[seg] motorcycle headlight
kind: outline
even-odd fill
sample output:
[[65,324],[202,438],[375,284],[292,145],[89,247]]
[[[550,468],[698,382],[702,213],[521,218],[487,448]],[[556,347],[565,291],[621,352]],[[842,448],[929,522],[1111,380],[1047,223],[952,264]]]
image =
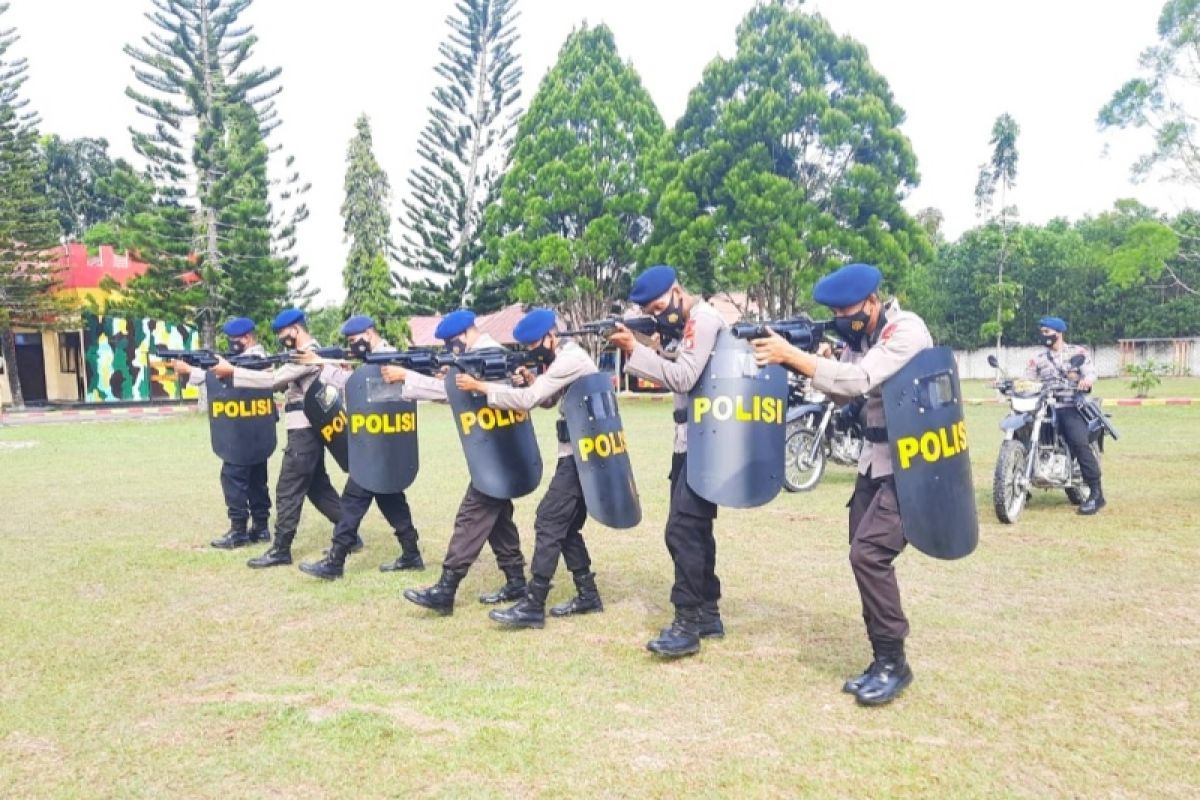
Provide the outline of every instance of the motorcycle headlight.
[[1040,401],[1040,396],[1035,395],[1027,397],[1021,396],[1014,396],[1011,400],[1011,406],[1014,411],[1028,413],[1036,410]]
[[810,402],[817,403],[823,403],[826,399],[826,395],[819,391],[809,391],[805,398]]

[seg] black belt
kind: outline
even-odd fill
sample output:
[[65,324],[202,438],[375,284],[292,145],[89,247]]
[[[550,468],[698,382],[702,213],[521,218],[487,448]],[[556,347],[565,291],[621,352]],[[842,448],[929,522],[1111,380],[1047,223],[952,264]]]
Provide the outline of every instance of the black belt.
[[889,441],[886,427],[863,427],[863,439],[871,443],[885,443]]
[[688,420],[687,409],[677,409],[673,411],[673,419],[676,424],[685,424]]
[[304,410],[304,403],[301,401],[287,403],[284,408],[285,412],[302,411]]

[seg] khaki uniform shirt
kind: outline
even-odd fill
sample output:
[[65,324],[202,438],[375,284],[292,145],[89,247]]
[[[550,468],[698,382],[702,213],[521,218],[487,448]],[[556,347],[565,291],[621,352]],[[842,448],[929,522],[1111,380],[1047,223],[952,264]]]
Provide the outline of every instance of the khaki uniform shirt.
[[[206,386],[207,370],[193,368],[188,375],[187,385],[199,387],[199,397],[197,409],[202,412],[207,411],[207,391]],[[257,343],[243,351],[242,355],[253,356],[267,356],[267,352],[261,343]]]
[[[699,299],[690,311],[677,358],[673,361],[666,359],[644,344],[638,342],[626,363],[625,371],[630,374],[661,383],[674,393],[674,409],[686,410],[688,406],[688,394],[700,379],[715,346],[717,338],[725,324],[719,313],[707,303]],[[685,453],[687,448],[686,422],[676,425],[673,453]]]
[[[321,378],[337,385],[339,378],[338,374],[345,371],[335,367],[321,366],[307,366],[296,364],[285,364],[274,370],[253,370],[235,366],[233,376],[233,386],[240,388],[249,388],[272,389],[276,391],[285,391],[285,404],[298,403],[302,404],[306,393],[314,381]],[[302,410],[285,412],[285,429],[290,430],[310,428],[310,423]],[[301,351],[319,349],[319,344],[314,340],[303,347]],[[342,385],[346,381],[341,379]]]
[[[408,369],[404,383],[403,396],[405,400],[446,401],[447,397],[443,378],[434,376],[427,376]],[[489,334],[481,333],[469,350],[495,349],[493,348],[506,349]]]
[[[550,408],[556,402],[560,403],[560,418],[564,417],[560,402],[570,387],[578,379],[597,372],[598,368],[586,350],[574,341],[564,340],[558,347],[554,361],[529,387],[514,387],[496,383],[487,383],[488,405],[494,408],[527,411],[537,406]],[[557,456],[561,458],[572,454],[571,442],[559,442]]]
[[[1096,379],[1098,373],[1086,347],[1066,343],[1058,352],[1047,347],[1028,362],[1025,372],[1026,379],[1037,380],[1047,384],[1059,384],[1063,386],[1062,390],[1055,393],[1058,406],[1070,405],[1073,401],[1073,394],[1080,380],[1084,378]],[[1084,355],[1084,363],[1077,369],[1068,362],[1076,355]]]
[[[866,395],[867,401],[863,410],[862,424],[866,427],[881,428],[886,426],[882,398],[882,384],[902,368],[919,352],[933,346],[933,341],[924,321],[915,314],[901,310],[897,301],[893,300],[883,306],[881,323],[865,351],[856,351],[849,347],[844,350],[840,361],[819,358],[812,383],[815,388],[844,400]],[[878,478],[893,474],[889,443],[864,442],[859,464],[859,473]]]

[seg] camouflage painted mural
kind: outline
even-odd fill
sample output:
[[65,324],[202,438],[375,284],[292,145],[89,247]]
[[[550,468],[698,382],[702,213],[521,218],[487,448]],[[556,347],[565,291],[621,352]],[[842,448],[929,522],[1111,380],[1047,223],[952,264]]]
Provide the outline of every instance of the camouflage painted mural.
[[161,362],[148,360],[148,353],[160,345],[173,349],[192,349],[198,347],[199,336],[196,330],[187,326],[152,319],[129,320],[120,317],[85,314],[84,319],[84,358],[86,366],[87,386],[86,400],[90,402],[106,402],[129,400],[173,399],[183,397],[193,398],[199,396],[195,387],[184,387],[182,391],[174,373]]

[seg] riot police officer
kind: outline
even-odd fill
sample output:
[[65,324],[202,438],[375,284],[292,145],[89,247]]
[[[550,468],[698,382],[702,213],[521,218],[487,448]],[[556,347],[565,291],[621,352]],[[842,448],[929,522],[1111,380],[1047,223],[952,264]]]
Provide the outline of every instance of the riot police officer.
[[[418,545],[419,534],[413,523],[409,504],[404,492],[376,493],[362,487],[350,476],[347,480],[341,496],[341,517],[334,529],[331,546],[321,561],[300,564],[299,569],[308,574],[327,580],[343,577],[346,556],[354,550],[360,539],[358,532],[362,520],[374,500],[392,528],[401,548],[401,556],[380,566],[380,571],[389,572],[425,569]],[[341,334],[346,337],[349,350],[358,358],[370,353],[397,352],[378,332],[370,316],[357,315],[347,320],[341,328]]]
[[[408,601],[443,614],[452,613],[458,586],[486,543],[492,547],[498,565],[507,578],[505,584],[497,590],[478,597],[481,603],[492,605],[517,600],[526,593],[525,562],[520,546],[519,532],[513,520],[514,507],[511,500],[489,496],[479,491],[472,482],[468,487],[458,509],[439,581],[425,589],[408,589],[403,594]],[[500,343],[476,327],[474,311],[461,309],[444,316],[435,331],[435,336],[443,341],[448,350],[457,353],[494,348],[503,349]],[[443,380],[397,366],[388,366],[383,369],[384,380],[404,383],[405,399],[447,401],[448,397]]]
[[[288,363],[274,371],[259,371],[233,366],[222,358],[213,371],[220,377],[232,377],[235,387],[268,388],[285,392],[285,424],[287,431],[287,442],[276,486],[277,509],[275,539],[272,547],[261,556],[246,562],[252,569],[292,564],[291,546],[297,529],[306,496],[328,520],[336,524],[341,516],[339,497],[325,469],[323,443],[304,413],[303,400],[308,389],[322,375],[322,367]],[[272,322],[272,328],[284,350],[315,350],[320,346],[308,331],[304,311],[293,308],[281,312]]]
[[[271,507],[266,461],[250,465],[233,464],[223,460],[220,475],[220,480],[230,522],[230,528],[225,535],[210,542],[211,547],[222,549],[236,549],[253,543],[270,541],[269,519]],[[268,355],[257,339],[254,322],[244,316],[228,320],[221,329],[229,341],[230,352],[236,355]],[[186,379],[189,386],[204,387],[208,371],[194,368],[182,361],[175,361],[172,366],[177,375]]]
[[675,432],[670,476],[671,494],[665,533],[666,546],[675,566],[675,578],[670,598],[675,610],[673,622],[645,646],[653,653],[670,658],[698,653],[702,638],[722,638],[725,632],[719,609],[721,586],[715,570],[716,544],[713,528],[718,506],[698,495],[687,482],[687,416],[688,394],[699,380],[725,324],[719,313],[701,298],[684,291],[673,268],[663,265],[648,268],[636,278],[628,299],[658,320],[661,343],[667,349],[679,343],[674,361],[635,339],[634,334],[622,326],[609,340],[624,353],[628,374],[658,382],[674,392]]
[[832,309],[836,330],[848,344],[839,361],[803,352],[776,334],[753,342],[758,364],[779,363],[812,379],[813,386],[843,402],[866,394],[861,420],[865,440],[859,464],[859,472],[849,506],[850,562],[859,591],[863,616],[875,658],[862,674],[846,681],[842,690],[855,695],[859,705],[878,705],[892,701],[914,679],[903,649],[910,628],[903,610],[893,562],[907,545],[899,507],[881,393],[881,385],[933,342],[922,318],[901,309],[895,300],[885,303],[877,293],[882,275],[874,266],[851,263],[822,278],[813,289],[813,300]]
[[[1064,340],[1068,324],[1059,317],[1047,316],[1039,319],[1041,341],[1046,349],[1028,362],[1024,377],[1046,383],[1063,385],[1067,390],[1056,396],[1056,421],[1073,456],[1079,464],[1081,474],[1090,491],[1088,497],[1079,505],[1078,514],[1093,515],[1106,505],[1101,486],[1101,470],[1099,462],[1090,444],[1088,424],[1079,413],[1072,400],[1074,391],[1089,392],[1098,376],[1088,350],[1082,346],[1069,344]],[[1083,357],[1083,363],[1077,368],[1070,363],[1075,356]]]
[[[551,609],[553,617],[603,611],[588,551],[581,532],[588,512],[565,421],[560,416],[558,458],[555,474],[537,509],[535,524],[536,537],[534,554],[531,560],[531,578],[526,595],[510,608],[492,610],[488,617],[510,627],[543,628],[545,619],[545,604],[560,555],[573,575],[578,596]],[[521,411],[554,406],[578,378],[597,373],[597,367],[588,353],[573,340],[559,338],[556,329],[556,315],[551,309],[537,308],[527,313],[514,328],[513,335],[518,342],[531,347],[548,366],[544,374],[535,377],[529,370],[523,368],[521,375],[524,386],[520,388],[484,382],[464,372],[455,379],[460,389],[486,394],[490,407]]]

